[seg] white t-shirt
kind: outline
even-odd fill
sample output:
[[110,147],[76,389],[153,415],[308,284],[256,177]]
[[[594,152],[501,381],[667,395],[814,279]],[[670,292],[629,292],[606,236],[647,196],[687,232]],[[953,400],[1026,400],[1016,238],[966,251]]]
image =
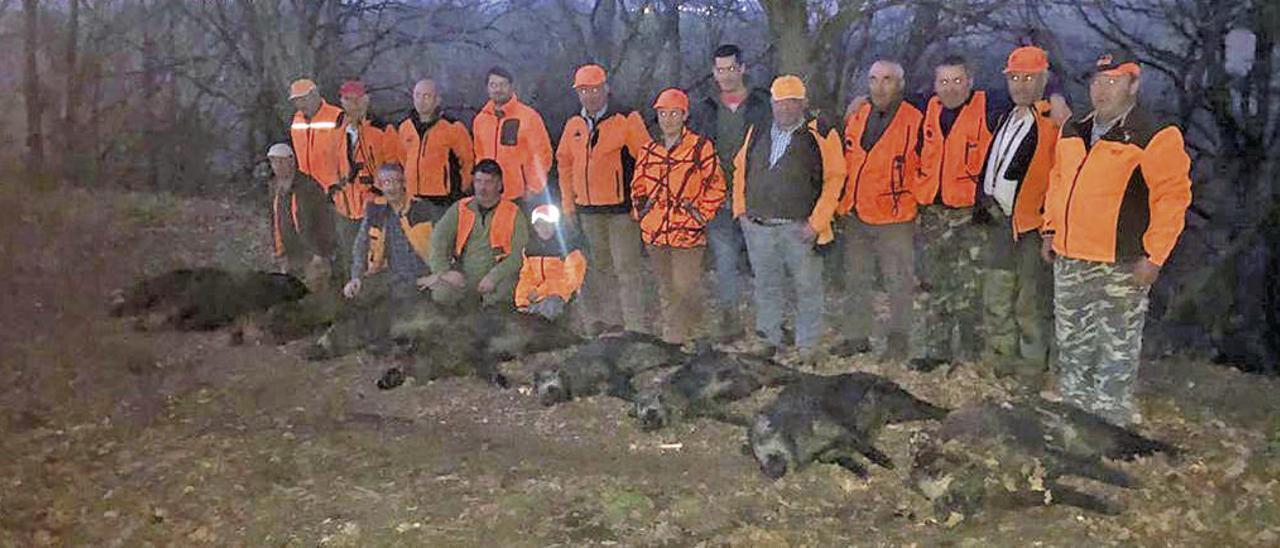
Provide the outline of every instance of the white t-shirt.
[[1007,178],[1006,174],[1018,150],[1035,126],[1035,111],[1030,107],[1015,107],[993,137],[988,165],[984,181],[984,193],[994,198],[1006,216],[1011,216],[1019,181]]

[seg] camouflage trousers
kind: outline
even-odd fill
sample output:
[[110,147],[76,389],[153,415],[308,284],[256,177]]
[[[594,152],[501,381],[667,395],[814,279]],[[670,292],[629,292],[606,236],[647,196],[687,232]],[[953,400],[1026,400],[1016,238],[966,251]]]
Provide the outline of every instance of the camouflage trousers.
[[1127,264],[1100,263],[1059,257],[1054,264],[1054,307],[1056,338],[1058,347],[1057,364],[1060,391],[1067,402],[1124,426],[1131,421],[1134,409],[1132,390],[1139,363],[1143,329],[1148,303],[1148,288],[1135,284]]
[[984,360],[1011,364],[1018,363],[1037,370],[1048,368],[1052,333],[1052,302],[1053,290],[1049,267],[1040,256],[1041,236],[1035,231],[1026,232],[1014,240],[1010,223],[1007,217],[997,217],[988,228],[987,250],[985,254],[982,273],[983,327],[985,343]]
[[970,208],[957,209],[934,204],[920,209],[918,233],[923,241],[923,278],[928,287],[920,302],[924,324],[925,357],[949,360],[953,358],[953,334],[958,337],[959,348],[962,356],[970,359],[977,358],[981,343],[977,331],[981,319],[980,266],[986,235],[982,227],[971,223],[972,212]]

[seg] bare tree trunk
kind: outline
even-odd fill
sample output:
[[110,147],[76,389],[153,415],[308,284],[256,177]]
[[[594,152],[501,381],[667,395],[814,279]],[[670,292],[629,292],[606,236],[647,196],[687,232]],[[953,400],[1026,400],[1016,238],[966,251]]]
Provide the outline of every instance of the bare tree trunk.
[[81,107],[81,77],[77,66],[79,34],[80,0],[70,0],[67,29],[67,41],[64,59],[64,69],[66,77],[66,86],[64,98],[61,128],[63,163],[62,161],[63,177],[67,180],[74,180],[78,173],[82,156],[77,136],[80,130],[77,113]]
[[41,99],[37,60],[39,31],[38,26],[38,0],[23,0],[25,22],[24,34],[25,52],[25,82],[24,89],[27,119],[27,170],[29,174],[42,173],[44,166],[43,127],[42,121],[43,113],[43,104]]
[[157,47],[152,25],[144,25],[142,44],[142,72],[141,76],[142,96],[142,118],[144,172],[143,179],[148,189],[155,190],[159,188],[159,162],[158,123],[155,104],[157,80]]
[[810,40],[809,36],[807,3],[802,1],[786,0],[761,0],[761,5],[765,8],[773,51],[774,69],[777,74],[795,74],[806,80],[812,73]]

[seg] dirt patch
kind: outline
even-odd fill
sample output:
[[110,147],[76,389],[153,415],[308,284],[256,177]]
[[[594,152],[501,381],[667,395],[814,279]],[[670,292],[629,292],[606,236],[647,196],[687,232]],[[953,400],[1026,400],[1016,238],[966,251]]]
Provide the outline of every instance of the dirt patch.
[[[380,392],[372,384],[384,364],[364,354],[317,364],[301,360],[301,344],[228,348],[225,334],[140,333],[103,313],[108,295],[137,276],[181,265],[266,266],[265,211],[211,201],[192,201],[107,192],[42,193],[0,186],[0,202],[17,214],[0,220],[0,273],[6,281],[0,312],[0,457],[0,545],[85,544],[405,546],[694,545],[720,546],[917,545],[1275,544],[1280,538],[1280,429],[1275,380],[1173,359],[1143,369],[1145,431],[1189,449],[1178,463],[1159,457],[1122,465],[1142,481],[1143,489],[1106,493],[1129,507],[1115,518],[1055,507],[937,521],[924,499],[905,488],[912,433],[931,424],[889,428],[880,444],[899,467],[873,470],[867,482],[823,464],[769,483],[738,450],[746,438],[739,428],[707,421],[686,422],[654,435],[637,431],[620,401],[601,397],[543,409],[526,391],[533,360],[504,365],[518,387],[502,391],[473,379],[453,379]],[[1011,394],[1017,387],[976,367],[922,374],[860,362],[826,364],[829,370],[858,368],[890,376],[923,398],[950,407]],[[769,399],[767,392],[739,405],[743,412]]]

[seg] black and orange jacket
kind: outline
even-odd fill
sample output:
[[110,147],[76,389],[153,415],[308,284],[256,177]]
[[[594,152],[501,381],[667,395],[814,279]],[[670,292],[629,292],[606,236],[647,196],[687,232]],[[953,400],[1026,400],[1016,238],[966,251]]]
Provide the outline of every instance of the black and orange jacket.
[[578,208],[585,213],[626,213],[630,212],[631,186],[635,165],[635,160],[650,141],[649,133],[639,113],[626,109],[615,109],[611,104],[593,127],[581,113],[573,115],[566,123],[556,153],[563,213],[571,214]]
[[562,240],[558,235],[547,241],[532,235],[523,252],[524,257],[515,291],[515,305],[519,308],[527,307],[546,298],[554,296],[559,297],[567,303],[581,287],[585,278],[587,262],[581,250],[569,240]]
[[345,116],[343,111],[338,107],[323,101],[313,117],[308,118],[299,112],[295,112],[290,128],[290,135],[299,170],[315,179],[326,192],[348,173],[344,143]]
[[[1055,150],[1061,128],[1051,118],[1049,101],[1041,100],[1033,105],[1036,126],[1034,131],[1029,132],[1012,157],[1004,175],[1007,179],[1019,181],[1014,197],[1013,214],[1011,220],[1014,237],[1039,228],[1043,225],[1045,198],[1048,188],[1050,170],[1053,164]],[[994,150],[990,150],[978,181],[978,201],[984,200],[983,188],[987,170],[995,168],[990,165]],[[1013,111],[1001,115],[993,135],[1006,123]]]
[[[808,147],[805,157],[821,158],[821,166],[815,166],[817,177],[821,180],[817,199],[807,219],[808,223],[817,235],[816,244],[823,245],[835,240],[832,223],[846,180],[846,167],[844,159],[841,136],[838,131],[815,119],[809,119],[792,137],[787,154],[792,154],[791,148]],[[769,148],[756,144],[770,139],[771,127],[767,124],[762,127],[749,127],[742,147],[735,156],[732,192],[732,208],[734,217],[738,218],[747,213],[747,169],[754,154],[770,154]],[[798,184],[809,184],[809,181],[797,181]],[[758,137],[757,132],[765,137]]]
[[914,192],[920,206],[936,203],[941,197],[941,203],[949,207],[960,208],[973,207],[980,174],[992,137],[988,120],[988,99],[985,91],[974,91],[962,107],[949,131],[944,133],[941,120],[944,106],[936,95],[927,102],[920,138],[919,166],[916,176]]
[[316,181],[302,173],[297,173],[288,192],[273,192],[271,198],[273,239],[275,256],[302,259],[317,256],[328,259],[334,253],[334,226],[329,208],[329,201]]
[[495,159],[503,170],[503,198],[512,200],[531,196],[544,190],[553,159],[551,143],[542,117],[536,110],[522,103],[514,96],[499,109],[490,100],[474,118],[472,123],[474,160]]
[[[346,218],[357,220],[363,218],[366,204],[375,194],[373,189],[375,173],[382,164],[398,159],[398,147],[395,141],[394,128],[377,118],[369,116],[357,123],[358,137],[353,143],[344,125],[342,133],[343,148],[345,155],[339,169],[347,183],[339,190],[331,192],[335,209]],[[348,125],[355,122],[349,120]]]
[[406,190],[410,195],[434,200],[440,203],[447,204],[471,192],[471,173],[474,163],[473,144],[465,126],[459,121],[437,114],[432,121],[423,123],[417,112],[412,112],[399,124],[397,136],[397,151],[400,161],[405,168]]
[[390,223],[398,223],[398,232],[405,235],[413,252],[418,257],[413,273],[401,273],[410,276],[417,276],[425,273],[426,262],[429,256],[431,237],[434,222],[440,215],[439,208],[427,201],[412,199],[402,211],[397,212],[384,198],[379,196],[367,202],[365,223],[366,231],[357,239],[356,248],[358,252],[362,241],[366,242],[367,247],[363,272],[358,267],[353,269],[353,277],[374,274],[383,270],[388,266],[388,231]]
[[871,103],[865,104],[847,120],[844,130],[845,158],[848,177],[837,213],[844,216],[854,211],[861,221],[868,224],[891,224],[911,221],[916,217],[917,203],[912,191],[914,176],[918,167],[917,140],[924,115],[907,101],[901,101],[888,125],[870,150],[863,150],[862,140],[872,111]]
[[1137,106],[1094,144],[1089,144],[1094,120],[1092,114],[1080,120],[1072,120],[1064,126],[1056,148],[1056,159],[1051,170],[1042,233],[1053,234],[1053,249],[1059,255],[1076,259],[1109,263],[1146,258],[1160,266],[1166,261],[1183,229],[1185,213],[1191,202],[1190,159],[1184,147],[1183,135],[1177,126],[1158,122]]
[[645,244],[685,248],[706,245],[706,226],[726,199],[726,187],[713,142],[685,128],[678,143],[672,149],[658,141],[649,142],[640,155],[631,189],[631,199]]

